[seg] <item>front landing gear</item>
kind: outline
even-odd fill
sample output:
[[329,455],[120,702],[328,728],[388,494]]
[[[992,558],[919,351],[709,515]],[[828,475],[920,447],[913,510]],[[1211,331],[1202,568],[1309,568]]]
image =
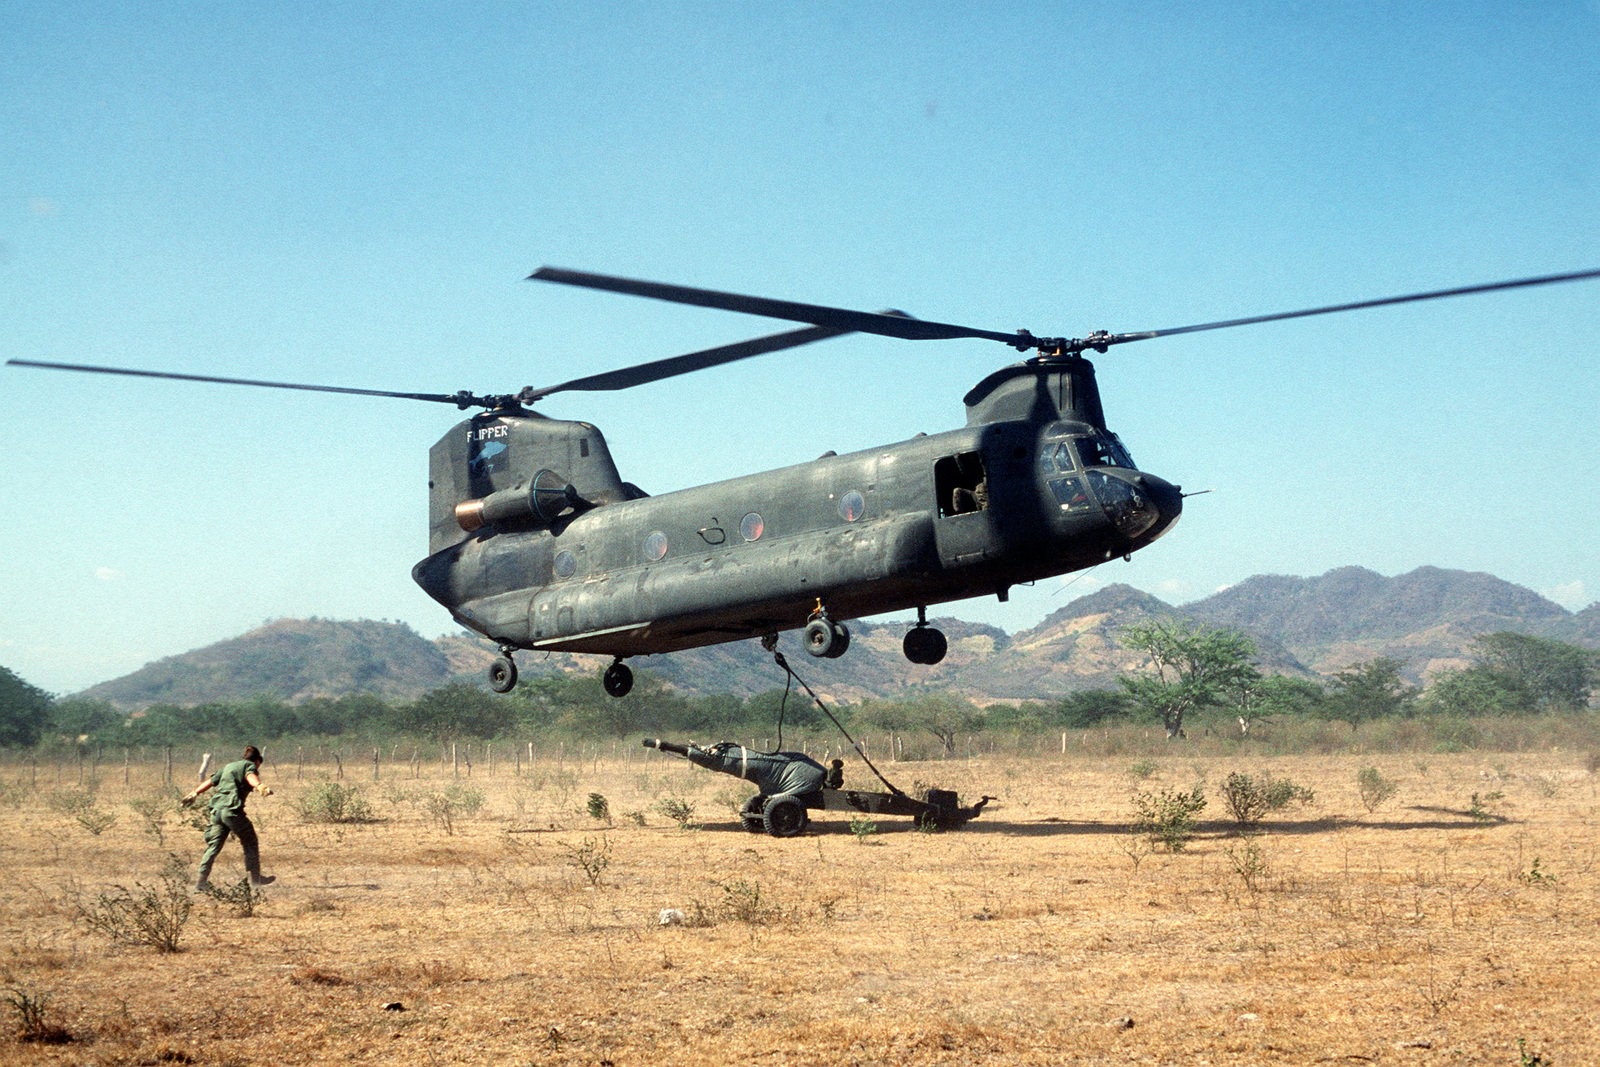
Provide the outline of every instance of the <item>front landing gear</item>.
[[948,649],[947,639],[941,631],[930,626],[926,619],[926,608],[918,607],[918,620],[911,631],[907,633],[903,641],[903,653],[910,662],[923,665],[932,665],[940,662],[944,659]]
[[494,692],[502,694],[510,692],[516,686],[518,679],[518,670],[511,656],[512,648],[503,647],[501,656],[492,662],[488,670],[489,685]]
[[602,678],[603,687],[608,695],[615,698],[625,697],[631,690],[634,684],[634,673],[619,657],[605,671]]

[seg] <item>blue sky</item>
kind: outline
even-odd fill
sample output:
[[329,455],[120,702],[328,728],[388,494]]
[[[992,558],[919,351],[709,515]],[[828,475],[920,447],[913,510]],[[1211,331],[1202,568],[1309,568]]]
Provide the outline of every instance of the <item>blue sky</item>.
[[[774,331],[770,321],[522,281],[542,263],[1040,334],[1138,330],[1600,265],[1600,4],[1576,3],[959,3],[83,4],[15,1],[0,17],[0,355],[414,391],[507,391]],[[948,610],[1020,630],[1094,587],[1121,580],[1180,604],[1256,573],[1312,575],[1352,563],[1395,575],[1425,564],[1492,572],[1577,609],[1600,596],[1600,472],[1594,440],[1600,284],[1587,283],[1151,341],[1097,357],[1109,421],[1144,468],[1198,490],[1174,532],[1130,562]],[[457,416],[440,405],[0,369],[0,662],[53,692],[73,690],[282,616],[390,618],[437,635],[451,623],[407,575],[425,551],[426,449]],[[1012,353],[988,341],[911,343],[856,335],[621,394],[562,394],[541,410],[599,424],[627,478],[655,493],[959,426],[962,393]]]

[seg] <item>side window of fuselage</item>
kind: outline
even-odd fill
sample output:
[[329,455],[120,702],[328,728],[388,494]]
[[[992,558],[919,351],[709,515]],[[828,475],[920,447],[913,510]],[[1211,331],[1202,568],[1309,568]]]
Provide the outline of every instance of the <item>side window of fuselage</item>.
[[935,489],[940,517],[948,517],[986,510],[989,504],[989,490],[985,468],[980,454],[974,451],[941,458],[934,463]]

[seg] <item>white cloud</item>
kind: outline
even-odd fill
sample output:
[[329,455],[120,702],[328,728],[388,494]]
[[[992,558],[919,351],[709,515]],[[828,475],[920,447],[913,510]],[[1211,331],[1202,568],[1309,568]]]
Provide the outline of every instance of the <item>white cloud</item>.
[[1590,598],[1586,592],[1584,582],[1580,579],[1558,585],[1543,591],[1545,597],[1571,610],[1580,610],[1590,604]]
[[96,568],[94,573],[96,578],[102,581],[111,582],[120,580],[124,577],[124,573],[119,570],[110,567],[102,566]]

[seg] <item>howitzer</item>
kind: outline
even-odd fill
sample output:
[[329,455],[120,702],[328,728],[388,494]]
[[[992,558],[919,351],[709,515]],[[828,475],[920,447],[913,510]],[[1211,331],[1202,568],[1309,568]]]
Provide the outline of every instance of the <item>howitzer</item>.
[[955,791],[929,789],[925,800],[915,799],[890,785],[887,793],[843,789],[843,762],[835,759],[829,768],[800,752],[761,752],[727,740],[708,747],[645,738],[642,745],[688,759],[696,765],[738,777],[753,783],[760,791],[746,802],[740,812],[741,824],[747,831],[788,838],[803,833],[809,822],[809,810],[851,811],[865,814],[910,816],[917,825],[945,829],[957,827],[977,816],[991,798],[985,795],[975,806],[961,807]]

